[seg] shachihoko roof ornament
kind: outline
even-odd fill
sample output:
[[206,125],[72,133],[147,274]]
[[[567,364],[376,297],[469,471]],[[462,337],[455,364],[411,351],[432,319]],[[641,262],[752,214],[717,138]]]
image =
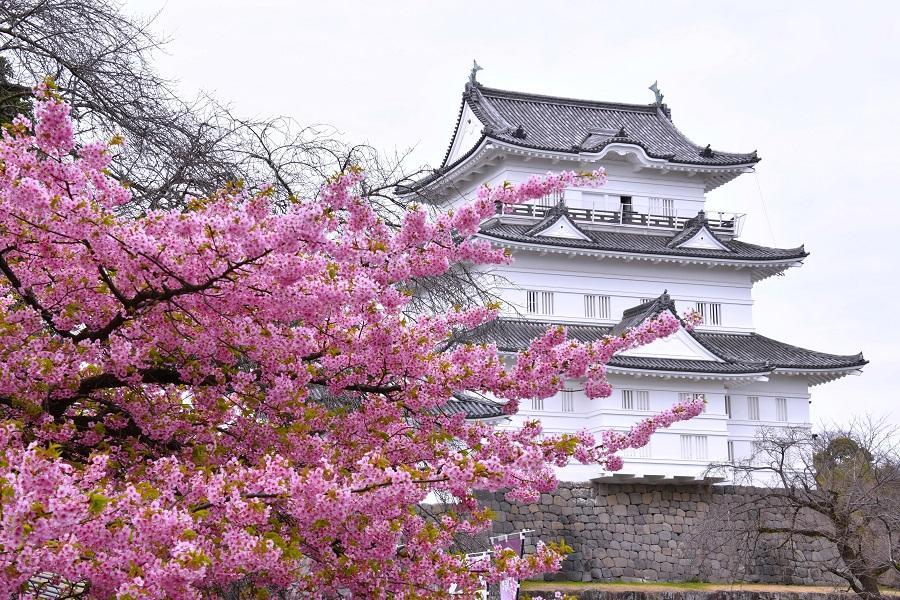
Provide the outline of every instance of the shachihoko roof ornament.
[[648,89],[654,92],[655,98],[655,102],[656,106],[662,106],[664,96],[658,86],[658,81],[654,81],[654,82]]
[[469,83],[473,86],[477,84],[477,72],[484,69],[479,65],[478,65],[477,61],[473,59],[473,66],[470,72],[469,79]]

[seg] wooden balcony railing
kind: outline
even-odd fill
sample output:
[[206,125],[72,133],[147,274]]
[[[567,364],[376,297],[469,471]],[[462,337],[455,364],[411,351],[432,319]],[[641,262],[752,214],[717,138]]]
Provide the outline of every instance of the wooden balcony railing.
[[[576,223],[585,223],[636,226],[640,227],[666,229],[682,229],[687,221],[693,217],[684,216],[651,214],[628,210],[606,210],[571,207],[565,207],[569,218]],[[706,212],[708,226],[714,231],[734,235],[739,235],[743,214],[718,212]],[[527,217],[538,219],[544,218],[551,207],[542,205],[532,204],[502,205],[498,203],[497,212],[499,214]]]

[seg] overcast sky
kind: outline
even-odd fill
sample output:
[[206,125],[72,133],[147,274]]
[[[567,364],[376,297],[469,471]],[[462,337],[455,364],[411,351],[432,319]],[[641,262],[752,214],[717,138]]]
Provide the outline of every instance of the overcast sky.
[[811,255],[802,267],[759,283],[754,290],[754,320],[758,332],[811,349],[847,354],[862,350],[871,362],[860,375],[813,388],[813,421],[844,421],[852,415],[868,413],[900,423],[895,387],[900,367],[900,267],[900,209],[898,203],[900,64],[900,2],[526,2],[448,1],[440,2],[308,2],[129,0],[125,10],[137,15],[159,14],[155,25],[172,40],[159,62],[161,72],[177,80],[186,96],[205,90],[246,116],[288,115],[305,124],[325,123],[338,127],[350,142],[367,142],[385,151],[414,147],[411,164],[439,164],[452,131],[462,91],[473,57],[484,67],[478,80],[491,87],[589,99],[649,103],[653,97],[647,86],[657,79],[678,127],[696,142],[735,152],[757,149],[762,159],[757,170],[709,194],[709,208],[748,213],[743,240],[790,248],[804,243]]

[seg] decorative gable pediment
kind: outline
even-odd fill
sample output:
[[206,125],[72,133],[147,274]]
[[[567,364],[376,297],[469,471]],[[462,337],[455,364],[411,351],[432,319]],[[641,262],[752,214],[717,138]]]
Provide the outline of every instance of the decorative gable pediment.
[[468,102],[464,102],[455,134],[444,164],[451,164],[468,151],[476,144],[481,137],[485,125],[473,111]]
[[701,344],[685,329],[681,329],[667,337],[655,340],[649,344],[620,353],[625,356],[643,357],[722,362],[726,362],[711,352]]
[[683,229],[672,237],[666,245],[670,248],[678,248],[697,249],[716,250],[728,252],[733,252],[709,227],[705,211],[700,211],[696,216],[685,223]]
[[732,250],[722,243],[711,231],[708,227],[703,226],[695,233],[684,241],[679,243],[674,247],[679,248],[706,249],[715,250],[730,251]]
[[567,215],[563,214],[540,229],[535,230],[531,235],[538,237],[545,237],[571,239],[590,240],[590,237],[574,224]]

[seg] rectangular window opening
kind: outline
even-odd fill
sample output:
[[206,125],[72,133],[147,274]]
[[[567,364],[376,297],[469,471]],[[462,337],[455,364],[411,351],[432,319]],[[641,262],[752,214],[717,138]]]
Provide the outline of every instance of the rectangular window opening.
[[662,216],[675,216],[674,199],[669,198],[651,197],[650,200],[650,214]]
[[682,458],[688,460],[705,460],[708,456],[708,445],[707,436],[703,435],[681,435],[681,444]]
[[622,451],[622,456],[628,458],[651,458],[652,455],[651,450],[651,445],[648,441],[648,444],[642,447],[638,448],[630,448]]
[[702,412],[706,413],[705,393],[689,392],[679,392],[678,397],[679,403],[684,403],[693,401],[697,399],[704,401]]
[[610,302],[610,297],[605,295],[584,295],[584,302],[585,318],[611,319]]
[[622,390],[622,408],[626,410],[637,410],[646,411],[650,410],[649,401],[649,391],[645,390]]
[[747,406],[748,420],[760,420],[759,405],[759,398],[755,396],[747,396]]
[[788,422],[787,402],[787,398],[776,398],[776,420],[782,422]]
[[526,313],[533,314],[552,315],[554,311],[553,293],[548,291],[538,291],[530,290],[526,292]]
[[711,326],[720,326],[722,323],[722,307],[721,303],[701,302],[696,302],[696,311],[699,313],[703,320],[702,325]]

